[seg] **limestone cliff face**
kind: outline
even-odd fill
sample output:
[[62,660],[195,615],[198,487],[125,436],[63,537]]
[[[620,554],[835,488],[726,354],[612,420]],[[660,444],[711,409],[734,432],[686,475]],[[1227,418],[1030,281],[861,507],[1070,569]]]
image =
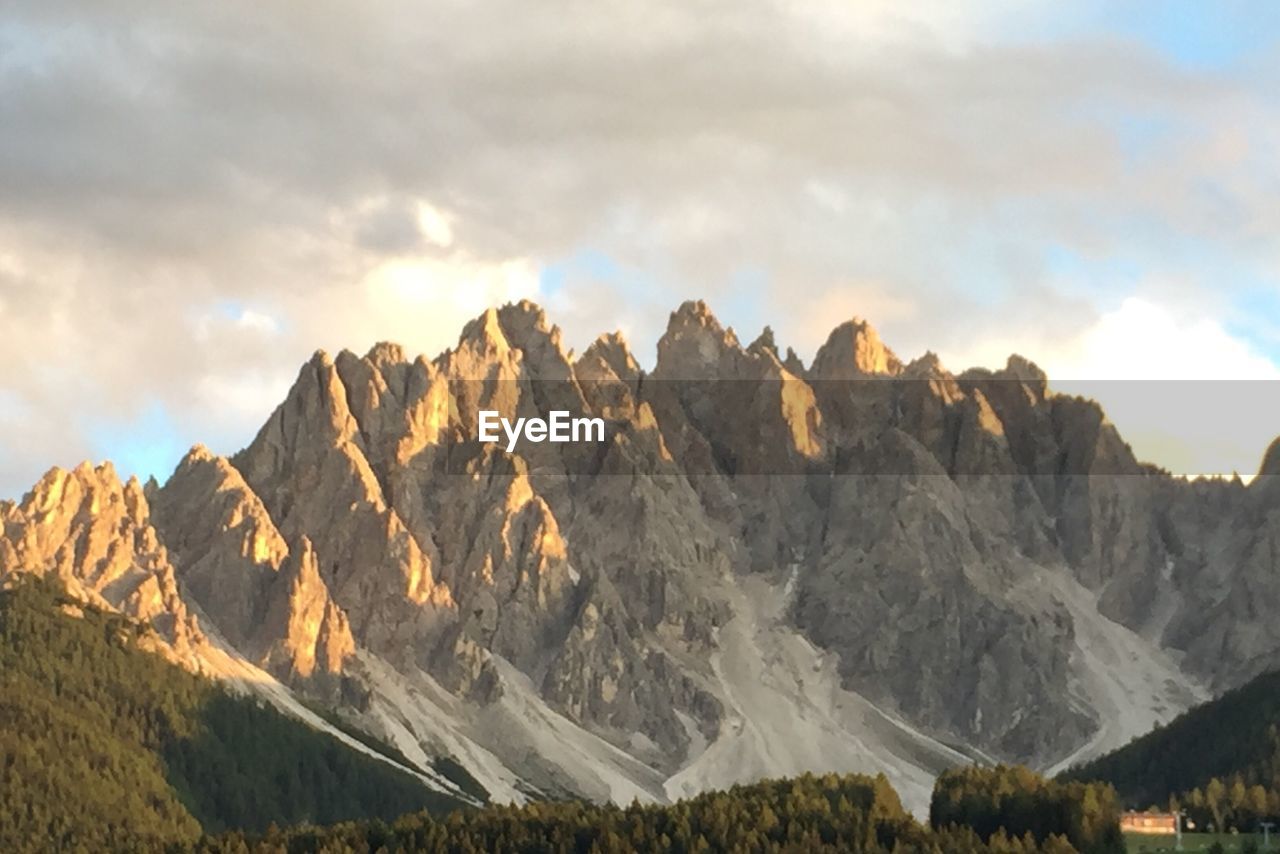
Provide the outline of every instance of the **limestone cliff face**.
[[819,560],[801,577],[795,618],[818,643],[841,652],[840,670],[862,691],[934,731],[959,733],[965,742],[1027,761],[1077,744],[1091,728],[1088,720],[1072,712],[1068,694],[1072,620],[1061,606],[1022,603],[1006,595],[1022,570],[1016,551],[985,534],[973,509],[974,502],[920,443],[893,427],[880,438],[879,453],[895,456],[917,475],[837,479],[832,491]]
[[1159,512],[1161,543],[1167,556],[1155,588],[1159,592],[1154,609],[1149,595],[1144,603],[1126,603],[1137,613],[1153,614],[1164,642],[1187,653],[1186,663],[1219,690],[1232,687],[1279,664],[1280,629],[1270,617],[1280,605],[1280,591],[1274,581],[1280,564],[1280,506],[1274,477],[1259,475],[1247,488],[1238,480],[1201,481],[1168,495]]
[[[659,342],[653,381],[646,383],[646,394],[665,440],[681,471],[698,475],[693,481],[710,515],[729,525],[735,536],[745,540],[744,564],[758,569],[784,565],[795,550],[805,548],[817,510],[804,475],[827,468],[831,455],[818,402],[812,387],[783,367],[770,347],[743,350],[732,330],[725,330],[703,302],[687,303],[671,315],[667,331]],[[780,472],[801,477],[775,478]]]
[[503,656],[522,669],[532,671],[563,638],[575,600],[574,571],[558,523],[545,500],[535,493],[527,474],[518,473],[510,477],[494,478],[479,505],[486,508],[470,529],[468,554],[455,582],[460,600],[468,604],[461,619],[467,636],[487,650]]
[[[368,659],[413,683],[422,673],[476,718],[501,720],[533,696],[552,710],[532,717],[545,727],[579,726],[655,793],[654,782],[752,745],[767,754],[753,691],[777,690],[777,679],[793,680],[798,706],[833,733],[840,710],[817,713],[807,685],[828,674],[915,734],[986,755],[1049,765],[1099,734],[1106,713],[1082,693],[1082,677],[1097,664],[1082,632],[1127,632],[1184,669],[1174,675],[1222,689],[1280,662],[1280,440],[1266,452],[1261,473],[1248,487],[1238,481],[1184,482],[1138,462],[1096,403],[1055,393],[1034,363],[1013,355],[1003,368],[954,374],[934,354],[900,360],[864,320],[840,323],[807,368],[767,327],[748,347],[698,301],[672,312],[652,372],[643,369],[620,334],[601,335],[577,358],[566,352],[559,330],[528,301],[487,311],[464,328],[456,346],[431,359],[382,343],[363,355],[317,353],[246,449],[227,459],[195,447],[161,488],[120,484],[108,467],[52,472],[19,504],[1,504],[0,572],[56,572],[90,597],[152,622],[176,649],[200,635],[188,602],[239,652],[303,691],[343,703],[359,680],[372,680]],[[598,444],[523,443],[513,452],[476,441],[477,411],[490,408],[511,419],[561,410],[601,418],[608,426]],[[598,771],[570,773],[566,759],[500,733],[484,743],[514,767],[567,763],[541,783],[599,793]],[[744,696],[741,643],[787,638],[756,661],[762,683]],[[783,590],[766,610],[744,591]]]
[[343,671],[343,665],[355,652],[355,645],[346,616],[334,602],[320,574],[318,558],[310,540],[303,538],[268,586],[265,596],[266,610],[254,642],[262,650],[261,659],[267,669],[284,675],[308,679],[339,676]]
[[[438,619],[455,608],[448,587],[437,582],[438,553],[430,535],[414,536],[388,501],[384,486],[369,461],[370,448],[393,448],[397,445],[386,432],[420,424],[421,419],[407,413],[393,415],[393,385],[407,390],[414,385],[411,366],[404,371],[404,383],[388,383],[375,361],[387,354],[376,352],[356,366],[350,354],[340,354],[338,362],[319,352],[302,370],[290,394],[249,447],[231,460],[266,508],[283,536],[291,541],[308,537],[320,559],[320,575],[348,615],[354,634],[374,646],[396,650],[396,658],[407,660]],[[348,365],[348,376],[364,377],[355,395],[366,421],[362,424],[352,411],[338,363]]]
[[258,633],[264,617],[264,593],[290,551],[264,506],[231,463],[198,445],[182,460],[174,474],[155,495],[155,525],[175,557],[184,591],[212,618],[223,635],[238,648],[244,648]]
[[265,506],[229,461],[197,446],[185,457],[167,483],[155,495],[157,529],[172,547],[182,589],[215,623],[226,639],[248,658],[284,681],[321,693],[333,693],[346,660],[356,652],[346,614],[335,604],[319,572],[319,559],[310,540],[303,536],[291,549],[274,524]]

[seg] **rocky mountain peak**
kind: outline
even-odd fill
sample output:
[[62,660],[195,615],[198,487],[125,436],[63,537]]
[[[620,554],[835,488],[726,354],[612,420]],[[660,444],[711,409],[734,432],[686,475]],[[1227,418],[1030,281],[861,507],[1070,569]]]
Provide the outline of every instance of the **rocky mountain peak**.
[[1264,455],[1262,463],[1258,474],[1263,476],[1280,477],[1280,437],[1278,437],[1269,447]]
[[559,340],[559,328],[548,324],[545,312],[540,305],[524,298],[518,302],[505,304],[498,311],[499,322],[508,333],[514,345],[519,346],[519,341],[513,340],[524,337],[521,333],[536,333],[553,336]]
[[474,413],[482,409],[495,409],[509,415],[515,413],[522,404],[521,399],[527,389],[526,380],[567,381],[572,373],[572,367],[561,344],[559,328],[547,326],[543,311],[531,302],[523,301],[487,311],[467,325],[457,347],[440,355],[434,361],[439,373],[450,382],[456,382],[457,412],[461,414],[463,429],[473,430]]
[[294,423],[303,430],[319,428],[327,430],[331,441],[344,441],[358,437],[358,426],[349,408],[346,390],[338,370],[336,361],[323,351],[319,351],[300,376],[294,387],[298,394],[293,402],[301,407],[300,415],[305,416],[305,421],[300,420]]
[[1005,372],[1016,378],[1031,382],[1042,382],[1047,381],[1047,374],[1032,361],[1018,354],[1011,354],[1006,361]]
[[931,350],[910,362],[903,370],[902,375],[907,378],[924,379],[936,379],[951,376],[942,363],[939,356]]
[[792,347],[788,346],[785,355],[782,359],[782,366],[795,376],[805,376],[806,370],[802,361]]
[[382,341],[374,344],[366,354],[364,359],[379,369],[405,364],[407,360],[405,352],[401,345],[393,342]]
[[741,345],[733,331],[722,326],[704,301],[685,301],[670,317],[666,331],[659,341],[655,374],[668,379],[695,379],[718,373],[720,378],[731,378],[724,372],[729,366],[721,363],[726,359],[742,353]]
[[690,324],[702,326],[713,326],[717,328],[721,326],[705,300],[685,300],[669,317],[668,332],[673,326],[678,327]]
[[203,635],[180,597],[169,555],[150,522],[150,509],[142,487],[135,477],[123,484],[109,462],[96,467],[86,461],[70,471],[55,468],[46,473],[20,504],[9,507],[0,534],[0,576],[20,572],[57,575],[74,596],[152,624],[166,641],[168,650],[178,656],[203,641]]
[[[543,331],[550,331],[545,311],[539,304],[526,298],[515,302],[508,302],[499,308],[499,314],[504,323],[513,322],[519,325],[527,325],[535,327]],[[517,322],[516,318],[524,318]]]
[[179,577],[205,610],[218,617],[220,624],[234,625],[252,620],[251,589],[263,572],[275,572],[289,551],[263,503],[232,462],[198,445],[185,457],[167,483],[155,494],[155,525],[177,557],[180,568]]
[[[500,360],[513,350],[519,351],[526,359],[536,353],[543,357],[554,354],[560,362],[566,361],[559,328],[548,324],[545,313],[541,307],[527,299],[516,303],[508,303],[499,308],[490,308],[465,326],[456,349],[458,354],[467,353],[469,360]],[[455,359],[454,364],[466,364]]]
[[106,514],[122,517],[131,523],[138,524],[147,522],[147,508],[145,504],[131,504],[125,501],[124,489],[110,461],[96,466],[85,460],[70,471],[56,467],[49,470],[26,497],[20,506],[30,520],[40,525],[56,526],[71,525],[81,519],[89,519]]
[[[362,451],[364,442],[359,425],[349,406],[347,389],[339,372],[338,364],[321,349],[302,367],[284,402],[276,409],[250,445],[232,458],[231,463],[242,472],[246,481],[260,489],[284,475],[290,467],[304,459],[313,465],[334,450],[351,448]],[[270,505],[270,488],[264,497]]]
[[770,326],[766,325],[763,329],[760,334],[747,348],[749,352],[767,353],[780,360],[773,330]]
[[171,478],[156,494],[156,526],[173,551],[183,589],[216,624],[225,638],[255,662],[282,679],[325,692],[334,687],[324,679],[341,673],[343,663],[355,650],[347,615],[335,604],[321,575],[319,558],[309,536],[299,536],[291,546],[280,533],[265,504],[230,461],[198,446],[188,453]]
[[510,345],[521,353],[523,361],[532,378],[543,380],[566,381],[570,378],[572,371],[568,355],[563,346],[561,329],[557,326],[548,324],[545,313],[542,308],[528,300],[523,300],[518,303],[503,305],[498,314],[500,323]]
[[1046,373],[1033,362],[1017,354],[1013,354],[1008,357],[1005,368],[997,375],[1002,379],[1012,379],[1019,380],[1031,390],[1036,399],[1043,401],[1048,394],[1048,381]]
[[607,367],[617,379],[629,384],[635,381],[640,373],[640,367],[635,359],[623,334],[619,331],[599,335],[586,349],[575,365],[575,372],[580,372],[578,367],[588,365],[594,362]]
[[479,316],[466,324],[459,339],[457,351],[470,350],[480,354],[491,356],[500,356],[506,353],[510,348],[499,319],[498,309],[491,307]]
[[148,501],[143,485],[135,475],[131,475],[123,488],[122,492],[126,507],[133,518],[147,518],[150,514]]
[[822,379],[848,379],[872,376],[893,376],[902,373],[903,365],[896,355],[884,345],[875,329],[866,321],[856,317],[837,326],[819,350],[809,371],[811,377]]
[[192,467],[200,464],[214,461],[216,457],[203,443],[196,443],[189,450],[179,463],[179,469],[186,467]]

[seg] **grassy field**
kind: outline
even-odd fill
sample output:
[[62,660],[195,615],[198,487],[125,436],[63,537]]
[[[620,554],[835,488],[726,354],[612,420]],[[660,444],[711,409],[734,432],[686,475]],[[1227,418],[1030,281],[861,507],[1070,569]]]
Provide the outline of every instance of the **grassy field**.
[[[1215,841],[1220,842],[1225,852],[1241,852],[1247,840],[1252,839],[1258,844],[1258,851],[1262,851],[1262,835],[1240,834],[1184,833],[1181,850],[1185,852],[1207,852]],[[1128,854],[1156,854],[1156,852],[1172,852],[1176,850],[1173,836],[1167,836],[1136,834],[1125,834]],[[1271,838],[1271,851],[1280,854],[1280,840],[1274,832]]]

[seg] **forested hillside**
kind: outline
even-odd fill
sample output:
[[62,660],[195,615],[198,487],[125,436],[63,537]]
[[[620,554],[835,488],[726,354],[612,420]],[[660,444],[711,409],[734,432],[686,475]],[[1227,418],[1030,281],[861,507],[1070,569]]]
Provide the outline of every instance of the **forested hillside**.
[[63,849],[111,850],[172,842],[193,842],[204,832],[372,817],[390,818],[415,809],[446,810],[458,803],[427,788],[420,781],[249,698],[234,696],[138,647],[138,639],[150,630],[126,619],[71,602],[53,582],[30,578],[0,593],[0,851]]
[[1202,704],[1121,749],[1082,766],[1068,770],[1063,779],[1104,780],[1114,785],[1127,805],[1139,807],[1154,805],[1184,808],[1198,825],[1251,830],[1259,820],[1280,820],[1280,673],[1267,673],[1209,703]]

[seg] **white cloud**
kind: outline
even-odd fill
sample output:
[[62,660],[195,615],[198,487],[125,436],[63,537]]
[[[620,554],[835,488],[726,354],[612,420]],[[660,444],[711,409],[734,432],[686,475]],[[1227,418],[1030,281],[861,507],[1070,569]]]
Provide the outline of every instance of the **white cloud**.
[[449,217],[436,207],[425,201],[419,200],[417,204],[417,220],[420,231],[426,239],[439,248],[447,248],[451,246],[454,239]]
[[878,329],[906,326],[919,320],[920,308],[908,295],[899,293],[886,282],[842,283],[807,294],[800,304],[787,309],[785,295],[779,295],[773,306],[773,313],[782,318],[782,323],[774,325],[779,345],[793,347],[806,363],[811,362],[818,348],[824,343],[835,326],[854,317],[869,321]]
[[261,424],[284,398],[297,372],[295,365],[292,370],[283,368],[267,371],[248,370],[236,373],[213,373],[200,377],[195,384],[188,412],[201,414],[198,441],[225,452],[234,451],[236,447],[216,447],[228,441],[245,440],[248,435],[245,431]]
[[235,322],[239,328],[268,336],[278,334],[281,325],[277,319],[267,314],[249,309],[244,309],[239,315]]
[[1263,451],[1280,431],[1280,367],[1222,328],[1216,320],[1204,317],[1179,317],[1163,307],[1132,297],[1085,332],[1070,350],[1055,356],[1045,364],[1051,375],[1086,380],[1082,383],[1057,383],[1066,390],[1089,394],[1099,400],[1140,459],[1155,461],[1181,475],[1227,475],[1236,472],[1248,477],[1256,473]]
[[[317,347],[361,349],[383,338],[432,354],[453,343],[462,323],[491,303],[526,297],[550,301],[572,344],[622,325],[645,358],[678,302],[703,296],[746,336],[768,321],[782,342],[811,352],[837,322],[859,313],[911,357],[927,347],[993,361],[974,342],[1083,370],[1090,352],[1133,361],[1133,370],[1195,368],[1171,342],[1194,323],[1127,314],[1107,326],[1090,300],[1043,269],[1044,248],[1063,244],[1156,267],[1171,242],[1252,266],[1280,259],[1274,143],[1280,136],[1273,69],[1192,77],[1148,53],[1108,41],[1016,44],[998,31],[1010,3],[648,3],[441,3],[430,16],[400,0],[374,6],[270,4],[251,17],[226,5],[54,0],[15,8],[3,23],[5,43],[27,45],[0,67],[0,387],[32,414],[0,425],[0,495],[21,491],[48,462],[74,463],[87,446],[75,418],[87,409],[121,421],[159,400],[192,442],[224,397],[223,451],[247,441],[300,363]],[[623,282],[589,272],[544,295],[537,271],[586,250],[602,254],[629,273]],[[1254,370],[1254,356],[1207,330],[1197,331],[1222,364]],[[1135,160],[1127,134],[1136,123],[1166,129]],[[1125,338],[1122,320],[1148,322],[1151,350]],[[739,293],[736,275],[757,270],[765,286]],[[1188,287],[1227,293],[1232,279],[1196,280]],[[245,306],[231,318],[210,307]]]
[[[465,323],[491,306],[526,299],[537,300],[539,296],[538,268],[526,258],[489,263],[457,255],[448,258],[420,257],[392,260],[377,265],[364,276],[361,284],[364,295],[363,310],[354,322],[347,324],[347,333],[358,339],[373,336],[402,343],[412,351],[433,354],[453,344]],[[344,294],[344,305],[334,305],[334,311],[351,310]]]
[[1067,347],[1044,358],[1044,367],[1059,379],[1164,380],[1280,380],[1280,367],[1242,341],[1229,334],[1216,320],[1206,317],[1179,317],[1166,308],[1139,297],[1124,299],[1119,308],[1105,314]]
[[1143,380],[1280,380],[1280,367],[1247,343],[1231,335],[1214,318],[1186,314],[1142,297],[1128,297],[1115,308],[1079,325],[1057,323],[1054,317],[1045,317],[1046,326],[1058,328],[1048,333],[1045,327],[1011,330],[1002,335],[983,335],[942,353],[945,361],[956,368],[973,366],[1002,367],[1008,354],[1017,353],[1033,359],[1054,381]]
[[1053,340],[1037,335],[984,341],[969,351],[947,352],[943,359],[951,364],[1001,366],[1009,352],[1030,356],[1048,374],[1053,390],[1096,399],[1138,456],[1183,475],[1253,475],[1265,449],[1280,431],[1280,366],[1229,333],[1214,319],[1182,313],[1147,299],[1132,297],[1086,326]]

